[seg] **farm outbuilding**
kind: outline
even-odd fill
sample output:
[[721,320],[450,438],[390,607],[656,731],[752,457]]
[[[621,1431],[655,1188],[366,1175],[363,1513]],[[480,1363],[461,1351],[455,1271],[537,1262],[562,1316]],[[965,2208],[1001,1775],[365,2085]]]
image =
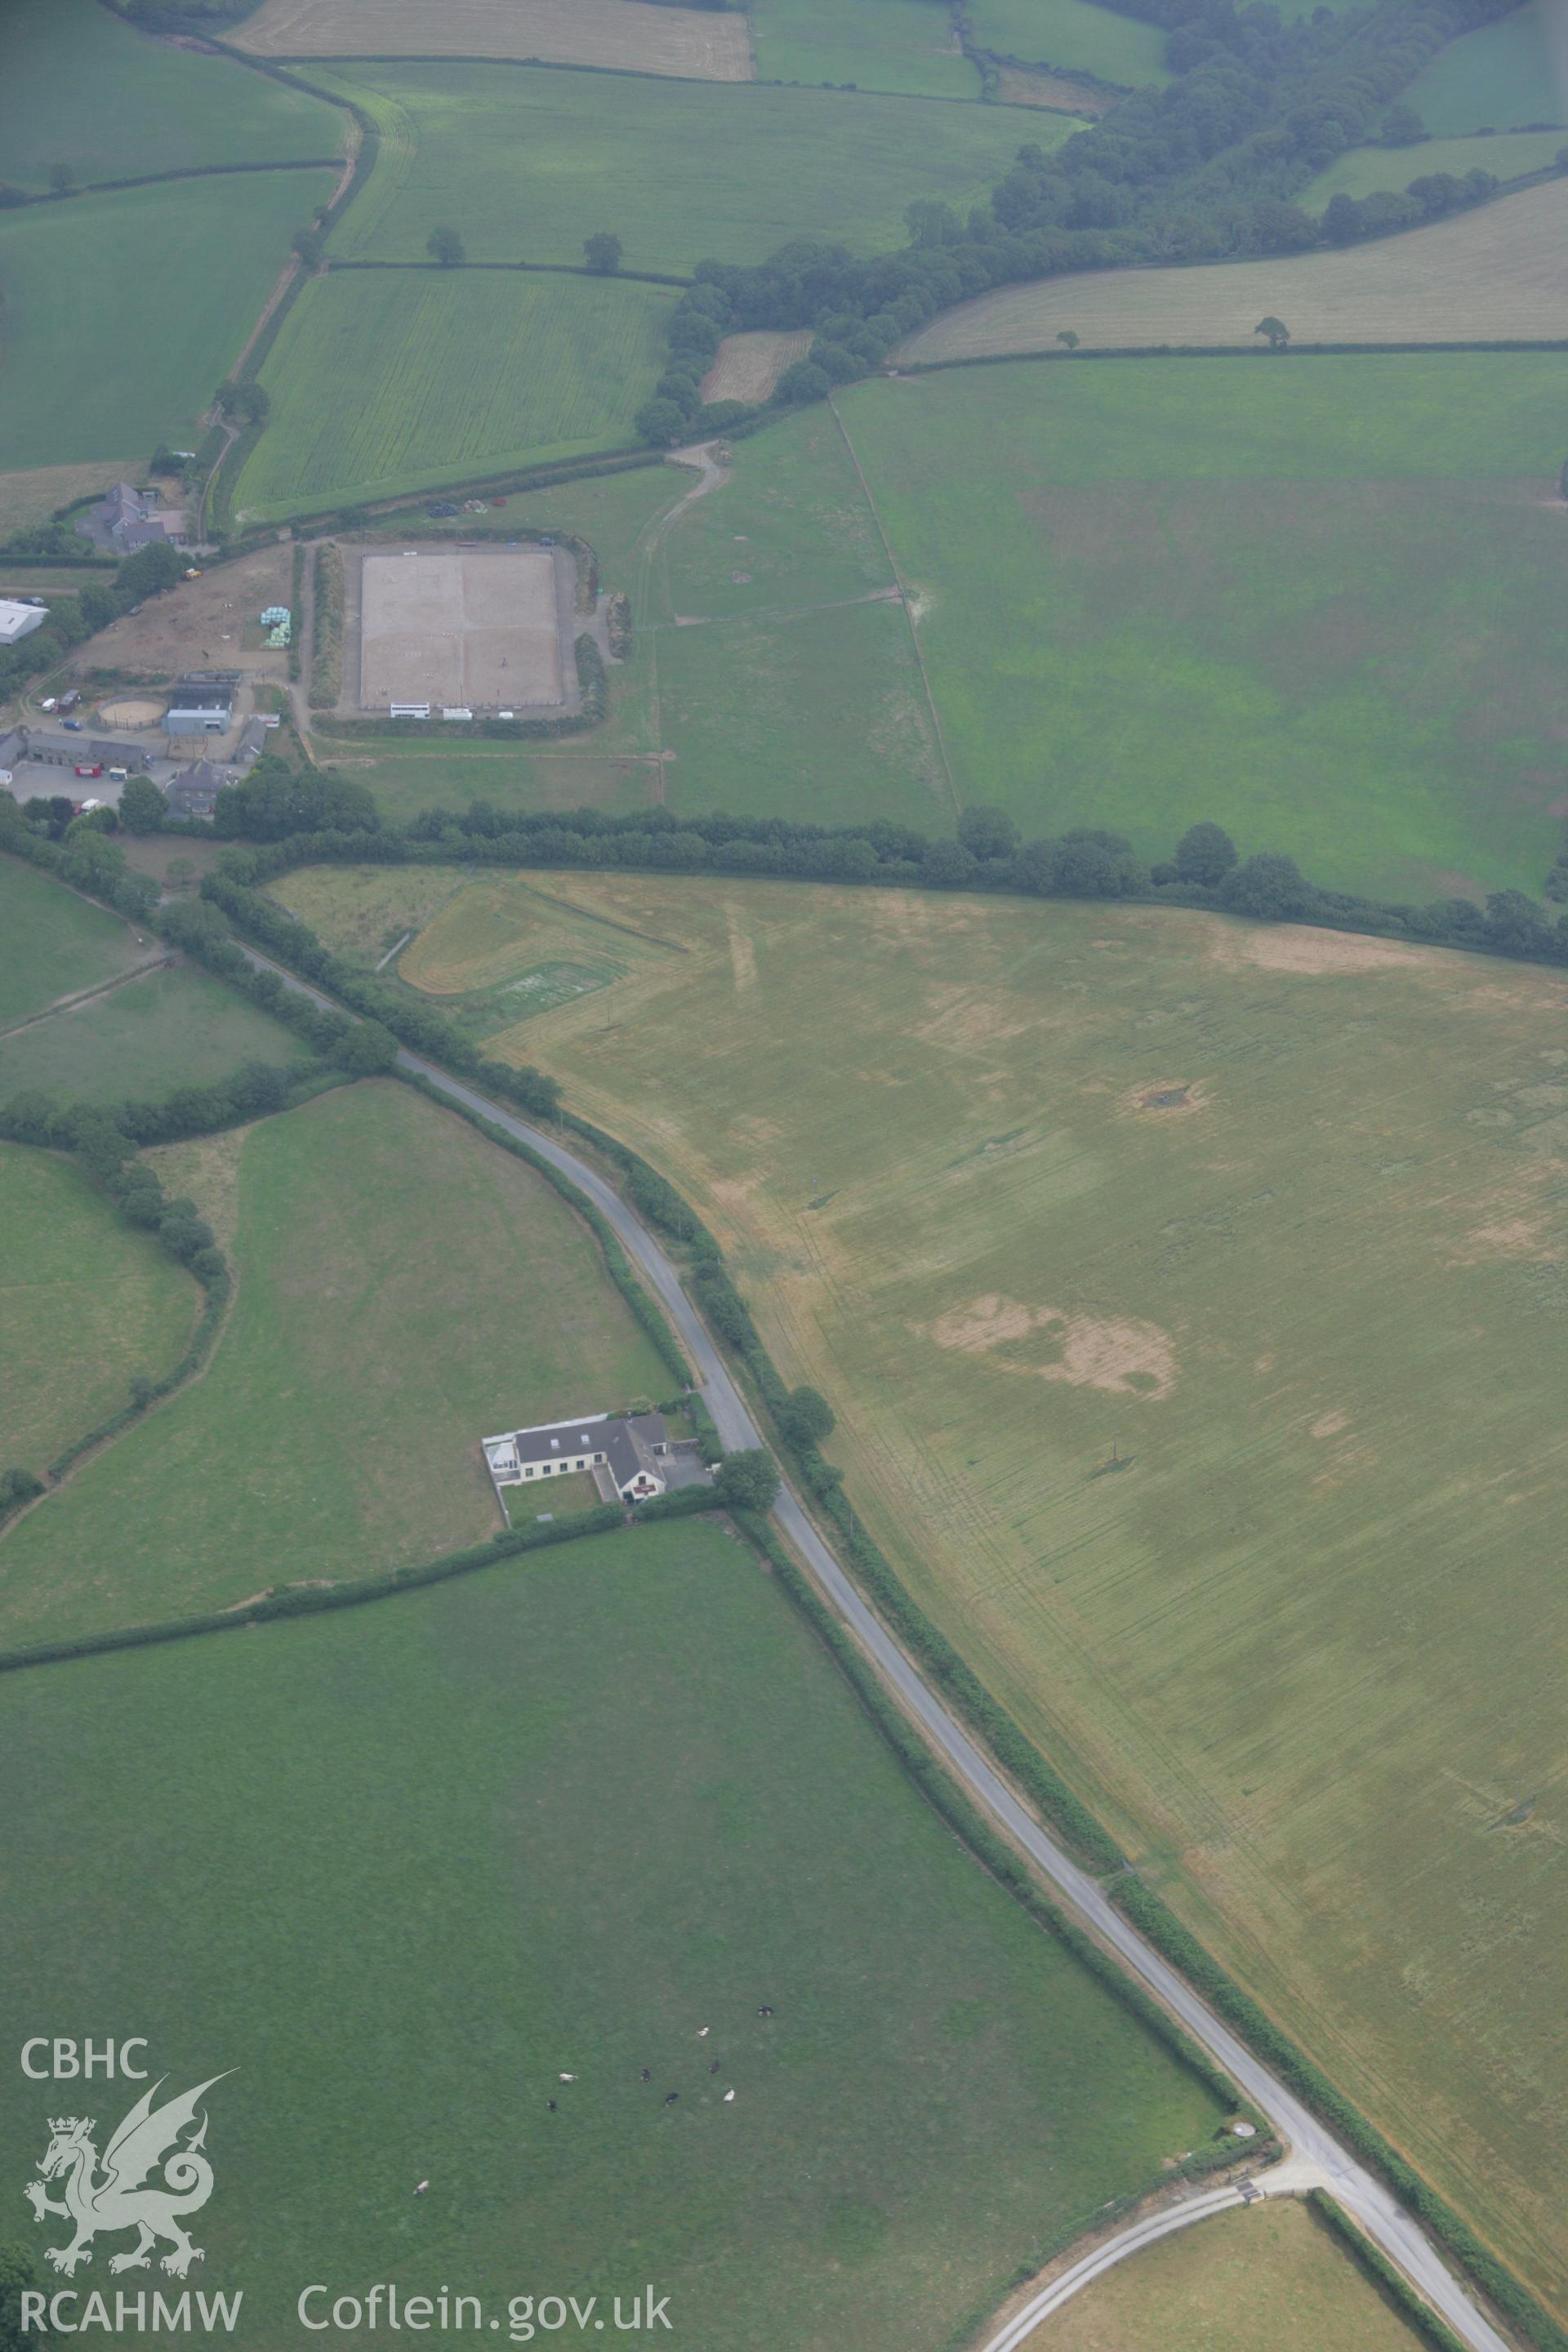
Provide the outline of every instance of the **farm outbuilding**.
[[183,680],[177,684],[163,722],[164,731],[172,737],[205,733],[226,734],[232,722],[235,687],[231,682],[194,682]]
[[32,633],[49,616],[47,606],[5,599],[0,601],[0,645],[13,645]]

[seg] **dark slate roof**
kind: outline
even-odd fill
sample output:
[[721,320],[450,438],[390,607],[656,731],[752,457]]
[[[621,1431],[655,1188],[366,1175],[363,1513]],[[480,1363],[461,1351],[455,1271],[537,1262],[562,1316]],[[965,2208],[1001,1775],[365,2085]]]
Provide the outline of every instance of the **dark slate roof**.
[[571,1458],[605,1450],[609,1423],[604,1416],[596,1416],[585,1422],[565,1423],[514,1433],[512,1442],[520,1465]]
[[619,1488],[623,1490],[643,1471],[665,1484],[665,1474],[652,1449],[667,1443],[666,1426],[662,1415],[654,1413],[608,1422],[604,1447],[608,1465]]
[[235,689],[226,686],[205,686],[176,688],[170,705],[170,713],[226,711],[232,708]]

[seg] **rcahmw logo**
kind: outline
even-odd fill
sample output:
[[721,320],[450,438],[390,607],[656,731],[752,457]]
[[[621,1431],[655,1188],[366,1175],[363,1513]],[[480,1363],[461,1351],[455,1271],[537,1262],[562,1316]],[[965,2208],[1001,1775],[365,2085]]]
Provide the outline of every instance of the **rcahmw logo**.
[[[223,2074],[158,2104],[166,2076],[151,2084],[113,2129],[100,2158],[95,2118],[79,2114],[50,2116],[47,2144],[24,2192],[37,2223],[68,2222],[69,2237],[43,2248],[45,2261],[68,2278],[92,2261],[94,2238],[135,2231],[135,2243],[110,2256],[110,2273],[149,2269],[158,2249],[162,2272],[181,2281],[205,2251],[193,2242],[185,2224],[211,2198],[215,2175],[205,2147],[209,2122],[201,2102]],[[83,2293],[74,2290],[22,2290],[20,2317],[24,2334],[190,2330],[192,2294]],[[33,2080],[88,2080],[98,2074],[145,2082],[149,2070],[136,2063],[147,2047],[142,2038],[100,2043],[35,2036],[21,2048],[21,2070]],[[244,2298],[196,2293],[197,2326],[233,2330]]]

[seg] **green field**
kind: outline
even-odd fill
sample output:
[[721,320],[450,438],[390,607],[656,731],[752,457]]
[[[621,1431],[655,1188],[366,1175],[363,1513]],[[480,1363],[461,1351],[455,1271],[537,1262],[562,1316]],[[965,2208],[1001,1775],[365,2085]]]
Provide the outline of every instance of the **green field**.
[[1297,200],[1308,212],[1320,213],[1333,195],[1342,193],[1359,198],[1376,192],[1403,193],[1415,177],[1436,173],[1460,175],[1477,167],[1505,182],[1549,168],[1564,142],[1561,131],[1503,134],[1494,137],[1438,138],[1395,149],[1378,146],[1357,147],[1340,156],[1300,192]]
[[13,857],[0,856],[0,1029],[30,1017],[59,997],[97,986],[137,962],[147,950],[138,947],[132,924],[75,894],[40,870]]
[[934,833],[951,831],[956,814],[932,731],[908,622],[898,604],[863,602],[845,608],[660,632],[654,646],[662,740],[674,757],[666,772],[666,799],[684,814],[716,808],[750,815],[784,814],[831,824],[882,818],[923,824]]
[[1240,2212],[1225,2213],[1145,2248],[1079,2294],[1033,2336],[1025,2352],[1255,2352],[1261,2343],[1272,2352],[1420,2352],[1425,2343],[1360,2271],[1344,2249],[1304,2203],[1282,2199]]
[[[331,173],[303,170],[183,182],[0,213],[0,282],[5,291],[5,337],[0,358],[0,470],[60,466],[120,456],[129,444],[149,451],[161,440],[194,446],[197,420],[250,332],[288,253],[289,237],[331,194]],[[148,332],[149,302],[157,304],[157,332]]]
[[126,1404],[133,1374],[161,1377],[180,1356],[199,1305],[195,1286],[155,1243],[126,1223],[111,1202],[67,1159],[18,1146],[0,1144],[0,1366],[4,1367],[5,1409],[0,1470],[21,1465],[37,1475],[65,1444]]
[[1167,83],[1172,78],[1163,62],[1166,37],[1163,28],[1095,5],[1093,0],[971,0],[966,13],[975,46],[1027,64],[1044,64],[1063,71],[1089,73],[1102,80],[1128,86]]
[[386,1082],[349,1087],[238,1133],[155,1155],[167,1191],[195,1197],[232,1254],[238,1294],[216,1359],[205,1377],[99,1458],[0,1544],[0,1647],[84,1626],[110,1626],[227,1604],[276,1583],[376,1572],[479,1539],[500,1524],[478,1443],[497,1429],[668,1391],[670,1378],[607,1281],[592,1238],[542,1180],[401,1087]]
[[[530,1022],[499,1049],[557,1073],[582,1115],[611,1128],[669,1175],[717,1234],[785,1376],[824,1390],[855,1505],[921,1600],[1187,1918],[1403,2148],[1555,2300],[1568,2277],[1568,2231],[1552,2186],[1568,2165],[1568,2088],[1552,1958],[1568,1929],[1568,1744],[1553,1694],[1568,1607],[1561,1569],[1562,1392],[1568,1368],[1568,981],[1524,966],[1186,913],[728,882],[550,875],[551,892],[689,948],[591,999]],[[650,1036],[680,1038],[652,1088],[639,1082]],[[1118,1439],[1129,1470],[1097,1477]]]
[[1562,124],[1568,121],[1563,37],[1549,0],[1532,0],[1513,13],[1447,44],[1401,96],[1434,134],[1447,136],[1489,129],[1504,131],[1535,124]]
[[[513,2294],[668,2294],[669,2343],[739,2352],[833,2344],[865,2352],[938,2352],[994,2302],[1016,2264],[1213,2130],[1216,2111],[1120,2006],[984,1876],[915,1793],[815,1642],[747,1552],[708,1522],[590,1538],[365,1611],[8,1677],[0,1691],[8,1895],[0,1932],[0,1986],[9,2014],[32,2018],[46,2000],[97,2036],[133,2021],[173,2091],[236,2067],[207,2102],[218,2186],[202,2220],[205,2286],[246,2290],[246,2341],[296,2342],[295,2296],[309,2280],[475,2293],[499,2315]],[[52,2085],[5,2101],[0,2155],[18,2182],[44,2148]],[[199,1922],[170,1961],[170,1918]],[[354,2340],[379,2349],[409,2340],[372,2326]]]
[[0,89],[0,170],[12,184],[42,190],[54,166],[68,165],[82,184],[199,166],[331,157],[342,146],[342,114],[321,100],[218,57],[184,50],[133,29],[95,0],[8,0],[5,26],[5,72]]
[[194,967],[160,968],[0,1038],[0,1100],[25,1089],[41,1089],[63,1100],[117,1101],[130,1097],[163,1096],[179,1085],[201,1085],[226,1076],[248,1060],[281,1065],[302,1061],[306,1050],[295,1036],[219,981]]
[[662,357],[661,323],[673,294],[625,283],[495,272],[340,272],[312,280],[287,318],[261,373],[272,399],[272,416],[237,486],[237,509],[254,519],[398,493],[633,441],[632,416],[650,394]]
[[[942,198],[965,213],[1006,173],[1019,141],[1018,117],[1010,110],[929,105],[898,98],[458,65],[342,69],[334,85],[364,100],[383,126],[382,160],[331,241],[334,256],[421,260],[431,226],[444,221],[459,229],[470,259],[581,263],[584,235],[603,227],[621,236],[626,268],[686,273],[705,257],[751,264],[795,236],[824,236],[868,254],[905,244],[904,208],[916,198]],[[882,5],[942,23],[929,0],[879,0]],[[1037,133],[1045,144],[1069,128],[1057,121]]]
[[839,403],[906,583],[926,604],[921,640],[962,799],[1005,803],[1029,833],[1107,824],[1158,858],[1191,822],[1214,819],[1250,849],[1286,850],[1324,885],[1404,898],[1513,886],[1538,892],[1560,845],[1568,775],[1561,744],[1555,626],[1565,559],[1555,495],[1566,362],[1554,354],[1318,358],[1279,367],[1217,360],[993,366],[849,389]]
[[825,82],[930,98],[973,100],[980,94],[977,70],[952,44],[952,30],[939,0],[753,0],[750,12],[758,80],[815,85]]
[[437,743],[428,749],[400,743],[395,751],[370,751],[367,746],[346,747],[351,766],[323,738],[316,746],[323,764],[336,764],[372,788],[384,818],[405,824],[427,808],[465,809],[477,798],[519,814],[593,806],[621,814],[648,804],[658,798],[658,772],[649,757],[568,751],[523,755],[510,745],[476,740],[458,749]]

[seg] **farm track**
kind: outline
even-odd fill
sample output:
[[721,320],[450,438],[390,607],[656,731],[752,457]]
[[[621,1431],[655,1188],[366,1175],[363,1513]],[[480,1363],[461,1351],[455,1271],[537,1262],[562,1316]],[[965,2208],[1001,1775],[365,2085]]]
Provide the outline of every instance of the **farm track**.
[[829,395],[828,403],[875,525],[905,614],[926,699],[930,721],[941,758],[955,816],[962,814],[962,807],[921,641],[914,611],[877,504],[837,402]]
[[[1292,2147],[1306,2177],[1325,2182],[1380,2250],[1412,2281],[1472,2352],[1511,2352],[1507,2341],[1468,2296],[1425,2232],[1386,2189],[1209,2008],[1115,1907],[1103,1887],[1049,1837],[900,1649],[841,1566],[786,1478],[773,1513],[783,1534],[859,1646],[942,1759],[987,1816],[1052,1884],[1100,1943],[1110,1949],[1218,2063]],[[658,1299],[694,1366],[721,1441],[731,1451],[761,1445],[763,1433],[664,1249],[622,1197],[592,1166],[558,1140],[419,1056],[400,1048],[397,1064],[528,1147],[574,1181],[603,1215]],[[344,1009],[268,958],[246,948],[247,959],[326,1009]]]
[[94,986],[62,996],[39,1011],[0,1030],[0,1039],[12,1036],[110,992],[153,970],[174,967],[178,959],[165,951],[143,958],[122,971]]

